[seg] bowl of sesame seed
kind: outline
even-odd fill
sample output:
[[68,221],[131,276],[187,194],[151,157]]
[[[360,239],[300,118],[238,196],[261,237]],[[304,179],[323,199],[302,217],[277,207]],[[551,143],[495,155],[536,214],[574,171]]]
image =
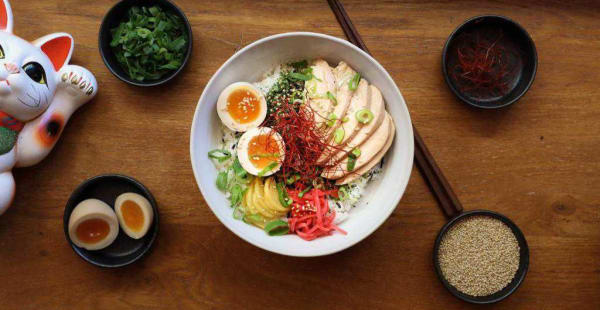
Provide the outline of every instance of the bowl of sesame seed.
[[525,237],[519,228],[510,219],[496,212],[484,210],[477,210],[462,213],[450,220],[440,231],[434,244],[433,259],[435,270],[440,280],[450,293],[461,300],[472,303],[481,304],[496,303],[506,298],[516,291],[525,278],[529,264],[529,250]]

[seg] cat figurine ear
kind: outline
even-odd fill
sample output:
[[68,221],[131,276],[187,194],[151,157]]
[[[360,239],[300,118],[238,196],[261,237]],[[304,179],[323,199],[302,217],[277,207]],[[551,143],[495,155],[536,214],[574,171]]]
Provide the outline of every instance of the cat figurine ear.
[[10,5],[7,0],[0,0],[0,30],[3,31],[11,33],[13,32],[13,18],[12,11]]
[[71,58],[74,47],[74,41],[71,35],[64,33],[53,33],[40,38],[32,42],[32,44],[40,48],[48,57],[52,63],[54,67],[55,71],[59,71],[64,65],[68,64]]

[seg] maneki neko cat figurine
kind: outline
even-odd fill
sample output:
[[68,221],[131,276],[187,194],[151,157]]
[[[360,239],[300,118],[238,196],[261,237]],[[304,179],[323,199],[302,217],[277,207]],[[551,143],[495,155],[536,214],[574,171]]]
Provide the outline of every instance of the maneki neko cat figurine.
[[15,191],[15,181],[11,171],[15,167],[23,167],[35,165],[45,158],[54,146],[69,118],[78,108],[94,97],[97,91],[97,83],[93,75],[85,68],[68,64],[74,48],[73,38],[67,33],[55,33],[44,36],[30,43],[13,34],[13,18],[11,8],[7,0],[0,0],[0,216],[11,205]]

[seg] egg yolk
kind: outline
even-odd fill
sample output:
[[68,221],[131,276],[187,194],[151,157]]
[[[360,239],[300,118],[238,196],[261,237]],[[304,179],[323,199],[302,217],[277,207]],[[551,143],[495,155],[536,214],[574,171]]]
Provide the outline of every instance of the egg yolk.
[[79,224],[76,230],[76,234],[79,240],[85,243],[89,244],[93,244],[98,242],[106,238],[109,233],[110,229],[109,224],[104,220],[95,218],[97,219],[90,219],[86,220]]
[[238,88],[232,92],[227,99],[227,110],[231,117],[238,123],[243,124],[255,121],[259,116],[260,112],[260,102],[259,98],[255,94],[255,93],[245,88]]
[[144,222],[144,216],[143,212],[141,208],[138,204],[131,200],[127,200],[122,204],[121,209],[122,214],[124,222],[125,222],[126,226],[135,231],[139,231],[143,228]]
[[276,140],[272,134],[262,134],[254,137],[250,140],[248,150],[248,155],[252,164],[258,169],[262,169],[266,167],[270,164],[278,161],[280,156],[279,152],[280,152],[279,146]]

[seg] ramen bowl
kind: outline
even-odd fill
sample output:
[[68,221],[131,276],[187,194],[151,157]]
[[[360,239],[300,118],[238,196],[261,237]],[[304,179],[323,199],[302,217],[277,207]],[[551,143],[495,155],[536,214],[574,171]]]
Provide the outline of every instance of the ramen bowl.
[[[345,40],[323,34],[302,32],[294,32],[270,36],[259,40],[245,47],[236,53],[223,64],[212,77],[206,86],[197,105],[191,130],[190,147],[192,166],[197,183],[208,205],[219,220],[234,233],[251,244],[266,250],[284,255],[304,257],[328,255],[348,248],[364,239],[376,230],[390,215],[398,205],[409,180],[413,162],[414,143],[411,119],[405,102],[398,88],[389,74],[375,59]],[[276,66],[294,61],[321,58],[334,65],[343,60],[372,84],[379,88],[384,98],[387,110],[393,119],[396,127],[395,140],[385,157],[382,173],[367,186],[360,201],[346,220],[339,224],[340,228],[346,231],[347,235],[337,233],[310,241],[306,241],[295,235],[288,235],[275,237],[267,235],[264,231],[233,218],[230,203],[216,185],[217,170],[207,156],[208,152],[216,148],[221,138],[221,122],[217,114],[217,100],[222,90],[229,85],[237,81],[255,82],[259,81]]]

